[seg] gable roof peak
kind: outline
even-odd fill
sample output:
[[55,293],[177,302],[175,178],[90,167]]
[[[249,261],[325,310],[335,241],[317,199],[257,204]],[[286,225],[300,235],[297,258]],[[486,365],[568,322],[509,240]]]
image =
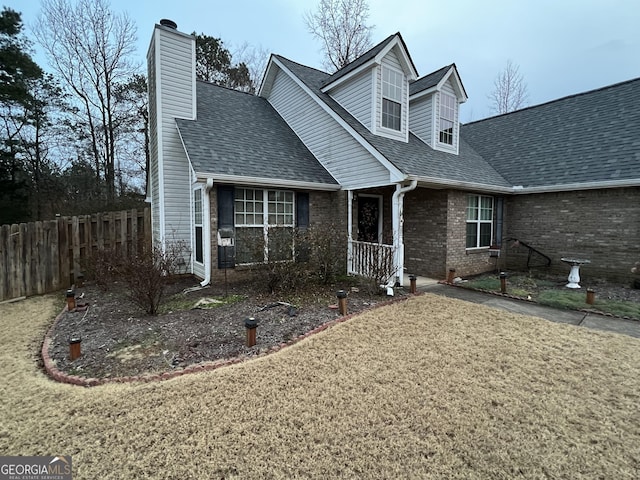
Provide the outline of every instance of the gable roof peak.
[[353,61],[329,76],[323,83],[322,90],[327,91],[348,78],[358,73],[365,68],[374,64],[380,63],[382,57],[388,53],[394,46],[399,46],[401,51],[401,62],[404,63],[405,71],[408,71],[408,76],[410,81],[418,77],[417,71],[400,32],[396,32],[386,38]]
[[416,80],[409,85],[410,93],[410,97],[417,98],[442,88],[442,86],[449,78],[453,77],[452,81],[455,89],[462,102],[465,102],[468,98],[466,91],[462,82],[455,63],[452,63],[441,68]]

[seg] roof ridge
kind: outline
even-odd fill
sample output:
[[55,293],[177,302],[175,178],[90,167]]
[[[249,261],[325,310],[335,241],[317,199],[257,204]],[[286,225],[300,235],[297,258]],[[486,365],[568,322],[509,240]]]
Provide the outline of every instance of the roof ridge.
[[223,85],[218,84],[204,80],[196,78],[196,83],[200,83],[206,85],[216,87],[234,92],[241,93],[247,95],[254,96],[258,96],[254,93],[246,92],[239,90]]
[[271,54],[275,57],[289,62],[308,69],[317,71],[318,72],[324,74],[328,76],[332,75],[328,73],[327,72],[314,67],[309,66],[293,60],[278,54]]
[[551,100],[538,104],[529,106],[510,112],[495,115],[463,124],[464,126],[475,124],[494,119],[527,111],[569,99],[591,94],[608,89],[620,87],[620,86],[638,81],[640,81],[640,77],[634,78],[597,88],[564,96],[556,99]]

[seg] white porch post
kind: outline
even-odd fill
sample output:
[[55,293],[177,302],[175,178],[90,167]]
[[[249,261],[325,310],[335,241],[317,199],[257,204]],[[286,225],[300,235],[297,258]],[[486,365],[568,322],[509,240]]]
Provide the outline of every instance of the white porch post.
[[403,229],[403,205],[405,193],[416,188],[417,184],[417,180],[412,180],[410,185],[403,187],[399,184],[396,185],[396,190],[393,195],[392,202],[392,217],[393,239],[394,257],[395,279],[389,280],[396,282],[403,287],[404,269],[404,252]]
[[353,270],[353,250],[352,239],[353,209],[353,193],[352,189],[347,191],[348,215],[348,238],[347,261],[347,274],[350,274]]

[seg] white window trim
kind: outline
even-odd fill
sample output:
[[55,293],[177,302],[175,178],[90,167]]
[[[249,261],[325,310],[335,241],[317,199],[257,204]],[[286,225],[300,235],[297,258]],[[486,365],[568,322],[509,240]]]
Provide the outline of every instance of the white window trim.
[[[453,95],[446,92],[441,91],[439,93],[437,113],[436,136],[436,140],[438,145],[443,148],[450,150],[455,150],[458,142],[457,139],[457,125],[456,118],[457,98]],[[453,119],[445,119],[452,122],[452,144],[440,141],[440,123],[443,118],[441,114],[442,108],[442,103],[443,97],[448,97],[453,99],[454,104],[453,115]]]
[[[279,227],[284,228],[295,228],[296,214],[296,197],[295,192],[291,190],[273,189],[266,189],[247,187],[236,187],[239,189],[245,190],[262,191],[263,213],[262,211],[263,222],[260,224],[237,224],[235,217],[235,198],[234,201],[234,228],[262,228],[263,230],[264,253],[262,262],[251,262],[241,263],[237,265],[257,265],[268,262],[268,238],[269,228],[275,228]],[[276,192],[291,193],[292,197],[292,224],[270,224],[268,216],[269,215],[268,208],[269,203],[268,198],[268,193],[271,191]],[[296,254],[295,253],[292,248],[292,255]],[[290,260],[282,260],[283,263]]]
[[[200,266],[205,266],[205,257],[206,253],[205,246],[206,246],[205,225],[204,190],[201,184],[193,188],[192,195],[193,195],[191,204],[193,224],[193,242],[192,249],[193,255],[192,255],[194,263]],[[196,244],[197,242],[196,229],[199,225],[202,229],[201,239],[202,243],[202,262],[198,261],[196,255]],[[196,223],[196,213],[195,209],[196,195],[196,191],[200,191],[200,203],[201,223]]]
[[[467,251],[488,250],[494,243],[494,221],[496,202],[495,197],[487,195],[469,194],[467,196],[467,203],[465,207],[465,217],[467,217],[468,200],[470,196],[478,199],[478,220],[470,220],[466,218],[465,225],[465,248]],[[480,241],[480,224],[490,224],[491,238],[488,246],[484,246],[466,247],[466,225],[470,223],[477,224],[476,237],[476,245],[479,245]],[[490,198],[492,202],[491,205],[491,220],[480,220],[481,198]]]
[[[379,91],[376,96],[376,102],[379,106],[379,114],[376,119],[377,128],[375,133],[388,138],[396,139],[403,138],[408,142],[408,133],[406,127],[407,121],[403,121],[408,113],[408,96],[405,91],[408,87],[406,76],[403,71],[391,66],[382,63],[379,68],[380,76],[379,87]],[[401,92],[401,101],[399,102],[391,98],[385,97],[383,93],[384,69],[390,70],[400,74],[403,80]],[[382,126],[383,104],[384,97],[401,105],[400,120],[400,130],[396,130]]]

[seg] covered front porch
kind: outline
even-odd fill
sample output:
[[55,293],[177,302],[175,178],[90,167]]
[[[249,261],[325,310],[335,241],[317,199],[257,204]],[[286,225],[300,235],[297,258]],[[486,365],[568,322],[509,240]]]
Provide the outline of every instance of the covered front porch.
[[408,279],[405,279],[403,223],[403,207],[405,194],[416,188],[417,182],[413,181],[405,185],[399,184],[388,187],[347,192],[348,212],[348,238],[347,273],[374,278],[380,286],[408,286]]

